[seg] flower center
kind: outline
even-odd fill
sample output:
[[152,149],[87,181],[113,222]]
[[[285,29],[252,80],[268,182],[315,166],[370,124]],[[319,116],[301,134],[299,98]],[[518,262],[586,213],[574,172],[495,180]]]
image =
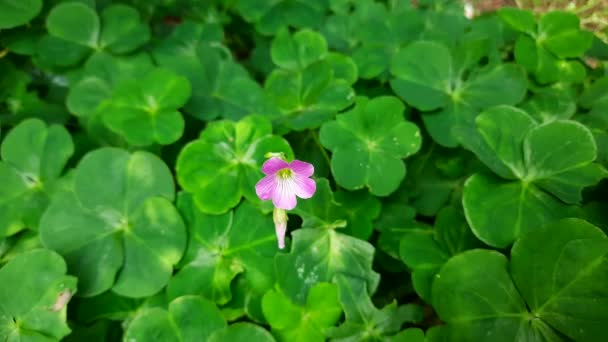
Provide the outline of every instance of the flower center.
[[286,168],[279,170],[277,173],[278,177],[279,177],[282,179],[287,179],[292,177],[294,173],[293,172],[292,170],[288,168]]

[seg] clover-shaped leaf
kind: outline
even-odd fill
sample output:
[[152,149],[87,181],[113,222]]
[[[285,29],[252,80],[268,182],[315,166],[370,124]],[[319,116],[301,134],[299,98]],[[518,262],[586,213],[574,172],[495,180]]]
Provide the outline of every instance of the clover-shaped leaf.
[[[362,18],[354,17],[350,20],[358,20],[357,34],[362,44],[353,50],[353,58],[357,65],[361,77],[367,79],[378,77],[382,79],[387,79],[389,70],[394,56],[402,46],[419,37],[424,31],[424,14],[420,11],[405,7],[400,7],[388,9],[383,4],[375,3],[359,9],[366,12],[361,14]],[[405,16],[409,20],[403,20]]]
[[352,236],[365,240],[369,238],[373,231],[372,221],[380,214],[380,202],[374,197],[365,192],[342,192],[332,193],[329,183],[326,179],[317,179],[317,190],[314,196],[310,200],[304,201],[297,206],[293,211],[303,219],[302,228],[317,228],[330,229],[338,227],[343,228],[343,232]]
[[548,88],[542,88],[520,105],[520,107],[530,114],[536,121],[542,123],[552,121],[558,119],[569,119],[576,113],[576,103],[573,95],[567,90]]
[[171,301],[167,309],[160,308],[156,307],[141,309],[129,324],[125,332],[125,341],[140,341],[160,340],[169,342],[204,341],[208,341],[214,333],[227,327],[227,324],[220,311],[214,303],[199,296],[182,296]]
[[587,222],[575,218],[556,222],[523,235],[511,249],[511,263],[499,252],[484,250],[471,250],[453,257],[444,265],[433,283],[433,305],[442,320],[447,323],[444,337],[450,341],[470,341],[491,339],[495,341],[511,341],[530,336],[545,340],[559,340],[594,341],[608,338],[603,324],[608,318],[608,312],[602,303],[608,300],[608,290],[605,285],[608,280],[608,239],[602,231]]
[[304,304],[311,288],[319,282],[331,282],[334,276],[338,274],[345,274],[362,279],[370,290],[375,290],[378,284],[379,276],[371,267],[374,250],[373,246],[365,241],[342,234],[333,229],[313,229],[305,228],[296,230],[292,234],[293,240],[292,249],[289,254],[278,254],[275,258],[278,285],[284,294],[297,304]]
[[526,67],[536,78],[541,83],[550,83],[559,81],[574,82],[581,82],[584,78],[586,73],[583,65],[578,60],[571,60],[567,59],[581,57],[591,46],[593,37],[592,33],[581,29],[579,19],[576,14],[562,11],[551,11],[543,14],[536,26],[533,15],[529,10],[506,7],[498,11],[499,16],[510,26],[517,31],[524,33],[518,37],[515,46],[515,58],[518,63]]
[[[505,247],[525,231],[538,228],[554,219],[568,214],[564,204],[575,204],[580,202],[582,189],[598,182],[608,174],[604,168],[593,162],[596,157],[596,143],[589,129],[575,121],[558,120],[539,125],[524,111],[508,106],[497,106],[479,115],[476,120],[477,130],[481,138],[470,135],[465,146],[477,154],[484,163],[500,176],[515,181],[507,182],[486,175],[476,174],[467,181],[464,188],[463,203],[466,215],[472,229],[478,238],[493,246]],[[497,215],[503,218],[497,220]]]
[[178,181],[184,190],[193,194],[197,205],[204,213],[217,214],[224,213],[238,204],[243,196],[254,203],[260,202],[255,193],[255,184],[262,178],[261,165],[266,160],[264,156],[267,152],[285,153],[288,159],[293,158],[293,154],[289,145],[283,138],[272,135],[272,126],[267,119],[257,116],[249,116],[238,122],[228,121],[229,120],[212,122],[202,131],[199,139],[186,145],[181,151],[178,158],[176,168]]
[[264,215],[257,209],[246,201],[234,210],[222,215],[206,215],[195,204],[190,194],[180,194],[178,206],[190,229],[190,240],[180,271],[169,281],[168,294],[172,298],[187,294],[199,294],[221,305],[226,304],[231,298],[231,283],[238,274],[243,273],[248,283],[261,295],[272,286],[274,279],[271,259],[277,250],[273,225],[271,217]]
[[459,145],[453,131],[459,122],[463,121],[469,111],[478,111],[496,105],[504,104],[515,105],[523,99],[527,89],[527,82],[525,72],[521,66],[507,63],[488,66],[478,71],[474,68],[478,61],[487,52],[483,50],[463,56],[456,51],[468,51],[468,44],[475,44],[475,40],[464,42],[459,50],[450,50],[445,44],[433,41],[417,41],[401,49],[394,57],[391,72],[395,77],[391,81],[391,86],[395,93],[412,106],[424,112],[441,110],[435,113],[423,113],[423,120],[430,134],[436,142],[443,146],[454,147]]
[[115,88],[110,99],[103,103],[98,109],[102,116],[104,122],[110,129],[124,137],[126,141],[135,146],[144,146],[156,143],[164,145],[177,141],[183,133],[184,127],[184,121],[182,115],[177,109],[183,106],[190,96],[190,85],[187,79],[164,69],[157,68],[150,71],[146,76],[139,80],[131,79],[123,81]]
[[93,8],[78,2],[68,2],[59,4],[52,9],[46,21],[47,29],[52,36],[96,50],[106,50],[110,52],[122,54],[132,52],[149,40],[150,34],[148,26],[140,21],[139,12],[130,6],[119,4],[109,6],[103,11],[101,20]]
[[124,80],[140,80],[154,68],[153,64],[149,55],[143,53],[126,56],[114,56],[104,52],[100,52],[93,55],[88,59],[84,67],[83,75],[80,79],[70,86],[67,97],[66,102],[67,107],[72,114],[81,117],[90,117],[96,114],[99,107],[102,102],[109,99],[112,95],[113,90]]
[[608,77],[603,77],[596,80],[596,81],[583,91],[578,100],[580,105],[585,108],[592,108],[596,106],[600,106],[608,104]]
[[386,96],[372,99],[359,98],[355,107],[344,114],[338,115],[335,121],[328,122],[321,127],[320,136],[322,144],[333,152],[331,160],[331,170],[337,182],[346,189],[353,190],[368,187],[371,193],[378,196],[385,196],[396,190],[405,176],[406,170],[402,159],[418,151],[421,144],[421,137],[417,126],[403,119],[404,106],[399,100],[393,97]]
[[301,30],[292,35],[286,30],[281,30],[275,37],[271,47],[271,56],[272,60],[278,67],[289,70],[299,70],[304,69],[311,64],[326,57],[328,52],[327,43],[323,36],[311,30]]
[[77,278],[66,275],[66,265],[63,259],[57,254],[51,251],[43,249],[36,249],[16,256],[0,269],[0,281],[3,285],[0,289],[0,335],[7,341],[58,341],[70,333],[70,329],[66,321],[67,303],[76,290]]
[[171,202],[174,197],[174,186],[169,168],[157,157],[147,152],[129,153],[123,150],[114,148],[102,148],[88,153],[76,167],[72,188],[56,193],[49,208],[42,217],[40,225],[40,236],[44,245],[60,253],[66,260],[71,273],[79,276],[79,294],[86,297],[96,295],[110,289],[120,295],[130,297],[141,297],[153,295],[166,285],[173,271],[173,267],[181,258],[186,242],[186,234],[183,221]]
[[226,341],[243,342],[274,342],[275,340],[269,332],[260,326],[246,322],[240,322],[231,325],[221,330],[214,332],[210,337],[208,341],[211,342],[222,342]]
[[339,111],[349,106],[354,100],[354,92],[351,86],[357,79],[357,70],[355,64],[349,57],[335,53],[327,53],[327,47],[325,39],[321,34],[308,30],[301,30],[292,35],[282,30],[274,39],[271,47],[273,62],[280,67],[272,71],[265,81],[265,92],[280,110],[282,115],[277,118],[278,123],[287,129],[300,130],[317,127],[331,118]]
[[40,217],[47,206],[56,181],[60,178],[65,165],[74,152],[74,147],[71,136],[63,126],[55,125],[48,126],[43,122],[37,119],[29,119],[22,122],[8,133],[1,146],[0,178],[4,180],[0,192],[0,237],[13,234],[25,228],[37,229]]
[[292,26],[298,28],[310,27],[315,28],[321,25],[324,14],[327,9],[327,0],[322,0],[241,0],[236,3],[235,8],[247,21],[255,23],[257,31],[268,36],[274,34],[282,28],[288,26]]
[[175,28],[170,37],[160,42],[152,51],[153,56],[159,65],[187,78],[192,86],[192,96],[184,108],[187,113],[200,119],[207,120],[219,117],[230,119],[239,119],[248,114],[256,114],[272,116],[278,111],[270,103],[259,84],[250,76],[247,70],[233,60],[231,56],[226,54],[226,49],[221,43],[223,38],[221,29],[218,25],[210,24],[203,25],[192,22],[185,22]]
[[264,315],[269,322],[272,328],[272,332],[279,341],[298,341],[307,342],[326,341],[326,331],[335,324],[340,318],[342,313],[342,309],[338,300],[338,291],[336,285],[327,283],[319,283],[310,289],[305,305],[301,306],[294,303],[287,297],[283,294],[275,290],[271,290],[264,295],[262,305]]
[[437,213],[435,224],[435,229],[412,229],[404,231],[400,244],[400,257],[412,271],[412,280],[415,291],[426,301],[431,303],[431,288],[434,276],[438,273],[442,265],[452,256],[481,245],[471,231],[461,211],[453,207],[446,207]]
[[360,279],[341,274],[338,274],[335,280],[338,286],[339,298],[341,304],[344,309],[346,318],[344,323],[330,331],[330,335],[333,341],[384,341],[401,330],[401,325],[406,322],[418,322],[422,320],[422,308],[412,304],[408,304],[403,306],[398,307],[395,300],[381,309],[377,309],[372,302],[367,290],[366,283]]
[[8,29],[26,24],[38,15],[42,9],[43,5],[43,0],[9,0],[0,2],[0,29]]

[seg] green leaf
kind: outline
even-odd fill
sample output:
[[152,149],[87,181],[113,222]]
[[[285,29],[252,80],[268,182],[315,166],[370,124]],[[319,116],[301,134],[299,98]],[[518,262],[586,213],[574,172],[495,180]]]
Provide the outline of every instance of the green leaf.
[[608,77],[602,77],[595,81],[592,85],[585,89],[578,99],[580,105],[585,108],[590,108],[603,105],[608,103]]
[[536,25],[536,21],[533,14],[530,10],[522,9],[511,7],[503,7],[498,10],[499,17],[515,30],[526,33],[530,35],[535,35],[537,30]]
[[391,88],[409,104],[423,111],[430,111],[445,106],[449,101],[451,90],[452,69],[451,54],[448,48],[442,44],[429,41],[417,41],[400,50],[394,57],[391,69],[391,73],[398,78],[391,80]]
[[[420,37],[424,29],[424,16],[421,12],[407,7],[403,8],[386,8],[383,3],[358,1],[354,4],[356,12],[349,16],[354,31],[355,37],[361,39],[361,44],[353,50],[353,56],[362,78],[369,79],[377,77],[382,80],[386,79],[389,70],[401,46],[405,45]],[[409,20],[402,20],[405,16]]]
[[563,203],[539,189],[534,185],[517,181],[507,182],[489,175],[475,174],[468,179],[465,184],[462,201],[466,217],[476,237],[487,244],[496,247],[506,247],[525,232],[536,229],[551,222],[570,215],[572,209]]
[[525,96],[527,89],[527,82],[524,71],[519,65],[506,63],[485,69],[478,74],[469,78],[460,88],[456,88],[455,92],[456,100],[466,103],[474,108],[485,108],[502,104],[511,105],[519,103]]
[[75,311],[79,321],[87,324],[105,319],[114,320],[124,320],[129,319],[136,314],[137,310],[145,308],[143,299],[138,299],[123,297],[116,294],[113,292],[109,291],[97,296],[86,298],[80,298],[76,303]]
[[608,237],[600,230],[587,222],[576,219],[566,219],[531,232],[515,243],[511,252],[511,275],[521,294],[534,316],[573,340],[583,341],[596,339],[601,340],[608,338],[603,324],[608,318],[608,312],[604,304],[608,299],[608,290],[605,285],[608,281]]
[[66,276],[66,265],[62,258],[51,250],[37,249],[18,255],[0,269],[0,283],[13,285],[0,287],[0,335],[8,341],[54,341],[59,340],[70,333],[70,329],[66,321],[67,303],[72,295],[76,292],[76,277]]
[[46,23],[47,28],[50,34],[58,38],[74,43],[89,47],[94,49],[98,47],[98,43],[100,32],[100,24],[99,19],[94,9],[82,3],[76,2],[68,2],[66,3],[60,3],[51,10],[47,18]]
[[221,43],[223,37],[220,25],[208,24],[203,25],[187,21],[176,27],[169,37],[160,42],[152,51],[154,58],[158,64],[188,79],[192,86],[192,96],[184,108],[187,113],[204,121],[218,117],[237,120],[248,114],[258,114],[271,117],[276,115],[277,109],[272,106],[258,83],[254,81],[245,68],[233,60],[230,55],[226,55],[226,49]]
[[575,14],[562,11],[549,11],[542,16],[536,29],[529,11],[510,9],[503,9],[499,12],[502,19],[514,28],[527,34],[518,37],[515,46],[515,60],[533,74],[540,83],[546,84],[560,81],[570,83],[579,83],[584,80],[586,72],[584,66],[578,61],[565,59],[580,57],[591,47],[593,34],[580,28],[579,19]]
[[42,0],[3,0],[0,4],[0,29],[8,29],[26,24],[38,15],[42,9],[43,5]]
[[340,302],[344,310],[346,318],[344,323],[330,332],[333,341],[384,341],[388,335],[394,334],[400,331],[401,325],[406,322],[419,322],[422,318],[422,312],[421,308],[412,304],[409,304],[398,307],[395,301],[381,309],[377,309],[372,302],[367,290],[366,283],[362,280],[344,275],[336,275],[336,281],[338,285]]
[[[596,159],[597,149],[595,140],[588,128],[576,121],[556,121],[551,123],[534,128],[528,134],[524,143],[525,158],[528,165],[528,172],[526,179],[535,181],[539,186],[567,203],[579,203],[582,199],[582,188],[595,184],[608,175],[607,171],[599,165],[591,163]],[[549,148],[549,146],[560,146],[557,148]]]
[[315,195],[311,199],[304,201],[296,207],[293,211],[303,219],[302,228],[315,228],[330,229],[339,227],[344,228],[343,233],[365,240],[368,239],[372,233],[373,229],[372,221],[380,214],[380,202],[374,197],[365,192],[342,192],[332,193],[328,180],[322,179],[316,179],[317,187]]
[[424,331],[418,328],[408,328],[395,335],[389,337],[388,340],[390,342],[419,342],[430,341],[427,339],[425,339]]
[[116,4],[105,8],[101,16],[102,28],[99,41],[99,47],[105,50],[118,54],[123,54],[131,52],[146,43],[150,38],[150,31],[147,24],[141,23],[139,12],[135,9],[129,6],[120,4]]
[[67,96],[66,105],[70,112],[75,115],[81,117],[88,117],[90,120],[94,116],[99,114],[98,109],[101,103],[111,98],[113,90],[122,82],[130,80],[141,79],[154,68],[152,61],[149,55],[145,54],[136,54],[129,56],[114,56],[103,52],[92,54],[84,66],[84,76],[70,87]]
[[155,68],[144,77],[138,80],[132,79],[121,82],[114,90],[110,99],[102,104],[98,109],[102,116],[104,122],[109,128],[123,137],[131,144],[137,146],[144,146],[156,143],[163,145],[170,144],[178,140],[184,132],[184,121],[182,115],[177,109],[183,106],[187,101],[190,95],[190,85],[187,79],[160,68]]
[[309,342],[322,341],[326,341],[326,331],[336,323],[341,316],[342,309],[338,300],[338,291],[336,285],[325,283],[319,283],[311,288],[304,306],[298,305],[290,301],[288,297],[278,291],[272,290],[266,293],[263,298],[262,305],[264,314],[272,328],[273,334],[277,337],[279,341],[304,341]]
[[210,342],[221,342],[225,341],[238,342],[274,342],[275,340],[270,333],[261,327],[248,322],[242,322],[233,324],[221,330],[219,330],[213,333],[208,340]]
[[371,267],[374,249],[372,245],[364,241],[339,233],[332,229],[310,229],[306,228],[297,230],[292,233],[293,242],[291,252],[287,254],[278,254],[275,258],[275,262],[278,284],[282,292],[297,304],[304,304],[311,288],[319,282],[331,282],[336,274],[344,274],[359,278],[366,283],[372,293],[378,285],[379,276]]
[[264,155],[269,152],[284,152],[288,159],[293,159],[293,154],[289,145],[283,138],[272,135],[272,128],[267,119],[257,116],[249,116],[239,122],[227,121],[218,121],[210,123],[201,134],[199,139],[189,143],[181,151],[178,157],[176,168],[178,181],[184,190],[194,195],[194,201],[203,213],[218,214],[224,213],[238,204],[243,196],[253,203],[261,203],[254,192],[255,184],[262,178],[261,167],[265,159]]
[[[564,203],[571,204],[581,203],[583,189],[597,183],[608,175],[607,170],[594,162],[598,150],[591,132],[583,124],[567,120],[552,121],[539,125],[524,111],[508,106],[497,106],[482,113],[476,119],[477,129],[482,138],[475,140],[473,131],[468,134],[466,146],[474,152],[495,172],[504,178],[518,181],[503,184],[495,178],[479,174],[474,175],[465,183],[463,201],[466,215],[475,234],[483,241],[495,247],[505,247],[522,233],[548,223],[563,216],[565,211],[569,211]],[[496,221],[497,214],[503,219]]]
[[577,110],[574,96],[570,95],[567,90],[563,90],[551,88],[542,88],[520,106],[527,112],[537,121],[541,123],[557,120],[566,120],[571,118]]
[[292,37],[287,29],[283,29],[278,32],[271,46],[271,55],[273,63],[284,69],[296,70],[300,70],[304,69],[311,64],[320,60],[324,59],[327,54],[327,45],[326,41],[322,35],[311,30],[306,29],[298,31]]
[[405,166],[401,159],[417,152],[421,144],[420,132],[415,125],[403,119],[404,106],[399,100],[393,97],[386,96],[373,99],[360,98],[355,108],[343,114],[338,115],[336,120],[323,125],[320,132],[320,139],[323,145],[333,152],[331,162],[332,173],[340,185],[350,190],[359,189],[367,186],[372,194],[379,196],[385,196],[396,190],[405,175]]
[[290,129],[299,130],[314,128],[331,119],[336,113],[350,105],[354,99],[354,92],[351,86],[357,79],[357,67],[349,57],[333,53],[328,54],[325,40],[322,35],[306,30],[301,30],[290,36],[286,31],[282,31],[273,42],[273,58],[279,67],[271,72],[265,81],[264,86],[266,94],[281,111],[281,115],[275,119],[282,130]]
[[524,325],[523,332],[519,329],[524,323],[527,312],[524,301],[520,296],[508,273],[507,259],[498,252],[479,249],[469,251],[452,257],[435,277],[432,296],[433,300],[433,306],[437,311],[441,319],[447,322],[448,341],[479,341],[488,339],[495,341],[513,341],[528,335],[526,330],[530,329],[528,324]]
[[318,27],[322,24],[325,12],[328,9],[327,0],[297,0],[293,1],[289,0],[241,0],[236,3],[235,8],[241,16],[248,21],[256,24],[256,30],[265,35],[271,35],[277,33],[282,27],[291,26],[298,28],[314,28]]
[[480,69],[473,69],[482,57],[488,53],[486,46],[473,36],[451,51],[445,44],[431,41],[417,41],[401,49],[395,57],[391,72],[396,77],[391,80],[391,86],[394,92],[409,104],[422,111],[441,110],[433,113],[423,113],[423,120],[431,136],[438,143],[447,147],[456,147],[458,143],[456,130],[467,123],[466,117],[488,107],[504,104],[513,106],[524,98],[527,88],[526,76],[522,67],[514,64],[492,64]]
[[591,32],[581,30],[579,18],[575,14],[562,11],[551,11],[542,16],[539,22],[539,36],[538,41],[542,43],[546,48],[560,58],[568,58],[579,57],[585,53],[591,46],[593,36]]
[[185,296],[174,299],[170,304],[167,310],[159,308],[150,308],[140,311],[130,323],[126,330],[124,340],[129,341],[133,340],[138,341],[150,341],[154,340],[171,342],[175,341],[179,342],[194,341],[206,341],[211,340],[213,334],[226,328],[227,324],[220,311],[214,303],[198,296]]
[[402,185],[407,191],[408,202],[413,206],[420,215],[427,216],[435,216],[440,209],[450,202],[460,202],[461,189],[466,177],[474,170],[478,161],[465,152],[455,153],[450,150],[442,148],[436,144],[432,144],[425,149],[408,160],[408,174]]
[[201,295],[221,305],[226,304],[231,298],[231,282],[238,274],[243,273],[246,280],[259,294],[263,293],[271,287],[274,282],[273,270],[271,261],[277,250],[277,246],[273,223],[271,217],[265,216],[249,203],[245,202],[234,210],[222,215],[206,215],[198,208],[190,195],[181,194],[178,201],[178,207],[190,229],[190,240],[179,271],[169,282],[168,291],[170,299],[187,294]]
[[524,139],[529,131],[536,126],[535,121],[525,112],[516,108],[507,106],[497,106],[486,111],[479,115],[475,120],[477,128],[479,132],[489,147],[505,166],[507,166],[513,175],[520,179],[524,177],[527,171],[524,162],[524,150],[522,146]]
[[67,162],[74,152],[74,147],[71,136],[63,126],[54,125],[48,126],[37,118],[23,121],[9,132],[1,145],[0,178],[4,180],[0,193],[0,237],[11,235],[25,228],[37,229],[40,217],[47,206],[55,184],[60,177]]
[[68,2],[56,5],[50,12],[46,22],[47,28],[51,35],[60,39],[96,50],[106,50],[113,53],[122,54],[131,52],[143,45],[150,39],[150,31],[148,25],[141,22],[140,16],[136,9],[126,5],[119,4],[106,7],[102,13],[101,20],[92,7],[80,2]]
[[597,228],[584,221],[576,219],[567,219],[543,227],[524,235],[515,244],[511,252],[512,259],[509,267],[507,260],[503,255],[495,251],[479,250],[468,251],[452,258],[447,262],[436,277],[433,286],[434,307],[443,321],[448,322],[442,333],[447,341],[467,341],[484,340],[490,338],[494,341],[512,341],[524,338],[535,341],[560,341],[564,339],[582,341],[607,338],[601,322],[605,321],[608,313],[601,303],[608,298],[608,293],[605,286],[608,267],[608,237]]
[[186,242],[186,234],[183,221],[171,202],[174,197],[174,187],[169,169],[158,157],[146,152],[129,153],[123,150],[112,148],[103,148],[88,153],[77,165],[72,187],[55,195],[49,208],[41,219],[40,229],[41,239],[44,245],[59,252],[66,260],[71,273],[79,277],[79,295],[86,297],[96,295],[110,289],[120,295],[130,297],[145,297],[156,293],[166,285],[173,271],[173,267],[181,258]]
[[441,248],[433,236],[433,231],[425,229],[408,229],[402,236],[400,246],[400,255],[402,260],[412,271],[412,279],[414,288],[419,295],[427,302],[431,302],[431,288],[433,276],[438,272],[440,268],[449,258],[449,254]]
[[23,253],[36,249],[43,248],[37,232],[29,230],[27,230],[11,236],[0,241],[0,264],[6,263],[17,256]]
[[469,249],[475,248],[480,244],[471,231],[461,211],[453,207],[446,207],[437,213],[434,230],[416,228],[404,229],[400,244],[399,254],[404,263],[413,270],[412,274],[414,290],[427,302],[431,302],[431,292],[433,277],[450,257]]

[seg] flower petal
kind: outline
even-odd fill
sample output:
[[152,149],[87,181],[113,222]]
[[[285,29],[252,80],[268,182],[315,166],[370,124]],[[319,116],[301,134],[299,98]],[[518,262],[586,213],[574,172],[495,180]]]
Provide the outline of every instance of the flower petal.
[[277,179],[276,188],[272,198],[274,206],[281,209],[290,210],[295,208],[297,202],[295,192],[295,185],[294,181],[290,179],[284,180]]
[[311,198],[314,194],[316,190],[316,183],[313,179],[305,177],[298,177],[296,176],[294,180],[294,189],[295,193],[298,197],[306,199]]
[[298,160],[294,160],[289,164],[289,168],[297,175],[303,177],[311,177],[314,172],[314,167],[312,164]]
[[268,200],[272,198],[276,190],[277,186],[277,179],[275,175],[270,175],[265,177],[258,182],[255,187],[257,196],[263,200]]
[[276,173],[278,171],[289,166],[289,164],[283,160],[279,158],[275,157],[272,157],[265,162],[262,167],[262,172],[267,175],[272,175]]

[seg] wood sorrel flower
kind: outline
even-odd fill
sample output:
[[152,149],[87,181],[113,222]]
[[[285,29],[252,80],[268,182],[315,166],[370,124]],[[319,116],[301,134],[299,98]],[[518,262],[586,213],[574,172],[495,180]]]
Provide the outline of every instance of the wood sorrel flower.
[[273,219],[279,247],[281,250],[285,245],[285,236],[287,224],[287,215],[285,211],[295,208],[297,201],[296,196],[305,199],[312,197],[316,190],[316,184],[314,180],[309,178],[314,172],[314,168],[312,164],[296,160],[289,163],[277,156],[273,156],[262,165],[262,171],[266,176],[256,184],[256,192],[259,198],[263,200],[272,200],[275,207],[273,214]]
[[259,198],[263,200],[272,200],[275,207],[281,209],[290,210],[296,207],[296,196],[305,199],[312,197],[316,190],[316,184],[314,180],[309,178],[314,172],[314,168],[312,164],[296,160],[289,163],[277,157],[272,157],[265,162],[262,167],[262,172],[267,175],[256,184],[256,192]]

